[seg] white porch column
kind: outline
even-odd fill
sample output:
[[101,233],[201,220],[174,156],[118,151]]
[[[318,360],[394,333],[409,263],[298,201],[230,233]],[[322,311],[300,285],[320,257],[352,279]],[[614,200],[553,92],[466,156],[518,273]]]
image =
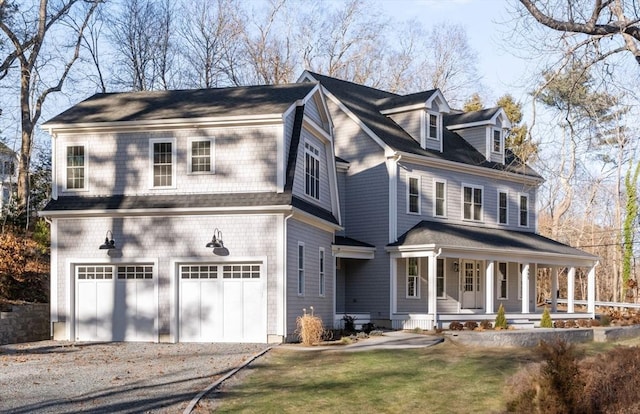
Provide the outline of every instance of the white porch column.
[[592,317],[595,317],[595,290],[596,286],[595,275],[595,265],[590,268],[588,275],[587,299],[587,312],[591,313]]
[[494,295],[495,289],[494,285],[495,277],[495,261],[487,261],[486,271],[485,276],[485,310],[488,315],[494,313]]
[[570,267],[568,271],[567,282],[568,287],[567,288],[567,313],[574,313],[574,307],[575,285],[575,267]]
[[557,306],[558,286],[558,281],[559,269],[557,266],[553,266],[551,270],[551,312],[557,312]]
[[432,328],[437,326],[437,256],[432,254],[428,258],[428,290],[427,294],[428,300],[428,312],[433,318],[433,324]]
[[521,301],[522,299],[522,304],[521,310],[524,315],[530,313],[529,300],[529,280],[530,266],[527,262],[522,265],[521,284],[522,296]]
[[397,311],[397,257],[392,256],[390,259],[390,319]]

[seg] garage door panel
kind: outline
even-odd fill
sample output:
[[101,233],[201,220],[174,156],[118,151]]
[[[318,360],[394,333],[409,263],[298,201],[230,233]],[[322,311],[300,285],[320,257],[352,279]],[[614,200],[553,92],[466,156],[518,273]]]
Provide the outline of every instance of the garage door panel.
[[244,304],[243,285],[242,281],[224,281],[224,337],[225,341],[235,342],[239,342],[243,341],[243,328],[245,323],[243,315],[244,311]]
[[200,300],[201,306],[200,318],[201,338],[220,338],[223,334],[223,328],[222,324],[223,318],[221,293],[218,287],[219,282],[214,280],[201,280],[201,296]]
[[[243,317],[244,337],[246,342],[265,342],[266,322],[266,313],[263,306],[264,300],[264,290],[260,282],[251,280],[244,283],[243,286],[244,307]],[[261,300],[256,300],[256,298],[261,298]]]

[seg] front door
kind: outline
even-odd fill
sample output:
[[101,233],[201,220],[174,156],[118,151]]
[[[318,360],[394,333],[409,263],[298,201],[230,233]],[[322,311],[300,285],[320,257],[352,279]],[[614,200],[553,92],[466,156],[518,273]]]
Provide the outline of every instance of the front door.
[[471,260],[462,260],[461,284],[462,296],[461,304],[461,308],[466,309],[483,309],[482,263],[481,261]]

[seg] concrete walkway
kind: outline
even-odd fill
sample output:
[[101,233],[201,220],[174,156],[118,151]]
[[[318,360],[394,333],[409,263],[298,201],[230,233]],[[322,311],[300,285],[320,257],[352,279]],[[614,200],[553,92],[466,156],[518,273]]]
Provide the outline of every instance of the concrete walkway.
[[422,334],[400,331],[390,331],[378,336],[370,336],[369,338],[359,340],[347,345],[342,345],[338,344],[332,345],[324,345],[307,347],[299,344],[284,344],[279,347],[287,349],[306,351],[325,351],[348,352],[353,352],[386,349],[410,349],[430,347],[443,342],[444,338],[436,335]]

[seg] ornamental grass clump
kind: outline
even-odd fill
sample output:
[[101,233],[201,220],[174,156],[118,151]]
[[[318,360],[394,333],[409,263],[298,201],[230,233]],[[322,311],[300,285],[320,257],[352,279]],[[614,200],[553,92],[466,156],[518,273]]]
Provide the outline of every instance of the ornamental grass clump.
[[325,331],[322,320],[321,318],[314,315],[314,309],[312,305],[310,308],[311,312],[307,315],[306,307],[303,311],[303,315],[297,317],[296,322],[297,328],[296,333],[301,343],[306,346],[311,346],[320,343],[325,335]]

